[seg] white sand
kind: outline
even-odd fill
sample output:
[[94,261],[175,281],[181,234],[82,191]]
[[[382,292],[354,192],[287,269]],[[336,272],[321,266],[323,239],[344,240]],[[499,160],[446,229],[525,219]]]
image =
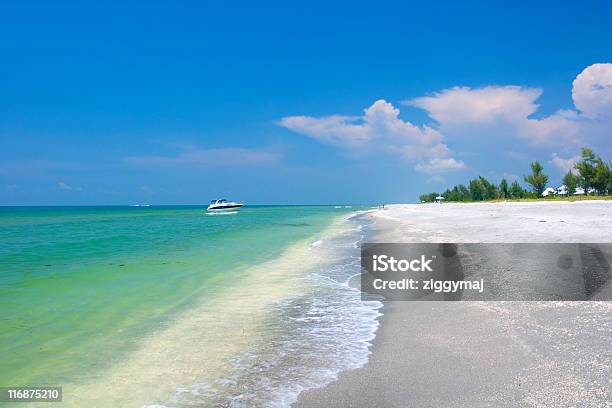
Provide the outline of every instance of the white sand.
[[381,242],[573,242],[612,242],[612,201],[549,202],[499,203],[390,205],[385,210],[372,213],[374,218],[380,225],[376,241]]
[[[612,407],[612,302],[586,302],[387,302],[368,364],[359,369],[341,373],[338,380],[324,388],[302,392],[296,407],[327,407],[334,406],[373,407]],[[374,234],[369,242],[612,242],[612,201],[590,201],[586,202],[561,202],[395,205],[369,215],[376,221]]]

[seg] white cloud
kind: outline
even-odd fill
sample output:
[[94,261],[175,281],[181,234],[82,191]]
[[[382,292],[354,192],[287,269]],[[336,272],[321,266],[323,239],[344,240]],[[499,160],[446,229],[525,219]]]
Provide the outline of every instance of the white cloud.
[[430,117],[440,123],[447,124],[461,124],[472,123],[476,124],[493,123],[500,121],[512,121],[518,118],[524,118],[532,114],[537,110],[538,106],[535,102],[542,92],[540,89],[524,88],[517,86],[488,86],[483,88],[473,89],[466,87],[456,87],[437,92],[432,95],[418,98],[404,102],[405,104],[421,108],[427,111]]
[[581,145],[587,145],[601,136],[609,128],[612,117],[612,63],[590,65],[581,72],[573,82],[572,94],[574,109],[559,110],[551,115],[536,117],[539,107],[537,101],[542,93],[542,89],[517,86],[488,86],[480,88],[455,87],[437,92],[430,95],[405,101],[405,104],[426,110],[431,118],[437,122],[438,128],[448,139],[456,135],[465,135],[492,137],[519,137],[531,144],[553,146],[560,148],[577,147]]
[[281,153],[265,150],[241,148],[201,149],[188,147],[178,154],[173,156],[148,155],[140,156],[131,156],[124,158],[124,161],[134,165],[147,167],[170,166],[202,167],[215,166],[235,166],[269,164],[279,161],[283,157]]
[[612,64],[608,63],[598,63],[590,66],[583,70],[576,78],[573,82],[572,96],[575,106],[586,116],[591,118],[604,117],[612,118]]
[[581,157],[577,155],[566,159],[559,157],[557,153],[553,153],[550,162],[558,168],[561,172],[563,174],[567,173],[568,171],[572,171],[572,173],[576,174],[578,173],[574,166],[579,160],[580,162]]
[[[289,129],[328,144],[355,151],[370,149],[398,154],[415,164],[418,171],[437,172],[464,168],[466,164],[455,159],[447,144],[470,138],[493,138],[506,142],[501,146],[508,146],[518,140],[516,148],[526,151],[525,158],[521,159],[518,153],[507,153],[519,161],[532,156],[528,145],[566,153],[583,146],[591,146],[596,149],[607,146],[612,116],[612,64],[592,64],[584,69],[573,82],[572,94],[575,106],[546,115],[540,114],[537,102],[543,91],[538,88],[519,86],[454,87],[403,102],[404,104],[425,110],[434,122],[431,126],[419,126],[399,118],[399,110],[384,100],[379,100],[365,110],[363,116],[347,116],[335,115],[320,117],[292,116],[281,119],[279,124]],[[567,168],[567,164],[557,156],[552,161],[556,166]]]
[[368,128],[362,125],[356,125],[352,122],[356,122],[359,118],[355,117],[336,115],[318,118],[304,116],[293,116],[282,118],[279,124],[298,133],[302,133],[320,141],[337,146],[350,147],[358,147],[363,145],[371,139],[372,135]]
[[529,117],[537,112],[539,106],[536,102],[542,93],[541,89],[516,86],[489,86],[481,88],[456,87],[437,92],[431,95],[410,100],[403,103],[427,110],[430,117],[439,123],[440,130],[449,135],[456,133],[478,135],[493,135],[500,137],[507,135],[521,136],[531,142],[545,144],[561,142],[566,143],[575,143],[578,133],[578,126],[575,121],[577,117],[576,112],[564,110],[542,118],[534,119]]
[[451,170],[461,169],[465,168],[465,164],[451,157],[443,159],[441,158],[436,158],[430,159],[427,163],[421,164],[417,164],[414,168],[418,171],[430,173],[436,173]]
[[537,144],[556,145],[565,145],[569,144],[576,145],[580,144],[580,124],[576,121],[577,117],[572,118],[568,111],[559,111],[554,114],[540,119],[527,119],[524,121],[517,121],[515,124],[520,136],[526,137],[532,142]]
[[[428,126],[417,126],[399,118],[400,111],[390,103],[382,99],[374,102],[371,106],[364,110],[364,114],[360,117],[335,115],[321,117],[293,116],[283,118],[279,121],[280,125],[293,131],[326,143],[353,151],[367,148],[397,154],[410,161],[415,162],[432,159],[450,159],[451,152],[447,145],[442,143],[443,137],[439,131]],[[443,166],[429,166],[433,171]]]

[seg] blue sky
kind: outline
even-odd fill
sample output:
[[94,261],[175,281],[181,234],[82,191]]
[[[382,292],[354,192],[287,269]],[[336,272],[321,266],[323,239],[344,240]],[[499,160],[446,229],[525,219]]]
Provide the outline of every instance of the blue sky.
[[221,195],[254,204],[414,202],[421,192],[437,191],[480,174],[498,182],[501,177],[523,177],[533,159],[541,160],[554,185],[584,145],[591,146],[605,158],[611,159],[612,67],[612,7],[609,2],[539,2],[535,4],[475,2],[334,2],[142,2],[104,2],[94,6],[76,2],[21,2],[0,6],[0,205],[109,204],[200,204]]

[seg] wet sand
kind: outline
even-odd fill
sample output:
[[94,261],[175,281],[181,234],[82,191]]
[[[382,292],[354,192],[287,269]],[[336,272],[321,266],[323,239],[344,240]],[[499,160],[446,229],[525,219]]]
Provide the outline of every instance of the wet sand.
[[[380,328],[372,346],[369,362],[362,368],[341,373],[338,380],[324,388],[304,391],[294,406],[299,407],[552,407],[610,407],[612,370],[612,302],[385,302]],[[376,223],[371,242],[612,242],[612,202],[569,202],[419,205],[399,205],[371,214]]]

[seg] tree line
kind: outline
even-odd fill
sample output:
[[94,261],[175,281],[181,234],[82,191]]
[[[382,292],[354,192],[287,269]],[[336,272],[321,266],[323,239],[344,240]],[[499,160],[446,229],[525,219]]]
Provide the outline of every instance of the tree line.
[[[540,163],[536,161],[530,164],[531,174],[523,177],[524,182],[530,187],[526,189],[516,180],[510,184],[504,177],[497,186],[493,183],[481,176],[471,180],[466,185],[460,184],[444,191],[441,195],[447,201],[468,202],[501,199],[540,198],[547,187],[549,179]],[[573,195],[578,187],[584,190],[584,194],[612,195],[612,162],[607,162],[597,155],[589,148],[583,148],[581,152],[581,160],[576,163],[571,170],[564,175],[563,180],[568,195]],[[433,202],[440,194],[436,192],[419,195],[420,202]]]

